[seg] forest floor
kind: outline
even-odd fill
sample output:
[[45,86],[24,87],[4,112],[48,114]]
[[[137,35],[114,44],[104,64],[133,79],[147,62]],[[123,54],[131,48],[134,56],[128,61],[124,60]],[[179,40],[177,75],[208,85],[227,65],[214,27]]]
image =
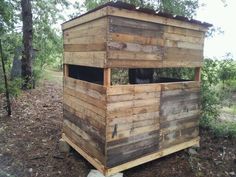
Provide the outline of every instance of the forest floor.
[[[89,171],[93,168],[87,161],[74,151],[68,154],[63,154],[58,151],[58,142],[61,137],[62,121],[62,92],[61,75],[56,77],[48,78],[41,83],[40,86],[33,90],[23,92],[20,97],[14,100],[13,105],[13,113],[12,117],[4,116],[0,118],[0,177],[86,177]],[[236,177],[236,139],[220,138],[216,138],[208,130],[201,130],[201,148],[195,151],[184,150],[162,158],[128,170],[124,171],[124,177],[212,177]],[[0,108],[0,113],[4,111]],[[4,102],[1,98],[0,102]]]

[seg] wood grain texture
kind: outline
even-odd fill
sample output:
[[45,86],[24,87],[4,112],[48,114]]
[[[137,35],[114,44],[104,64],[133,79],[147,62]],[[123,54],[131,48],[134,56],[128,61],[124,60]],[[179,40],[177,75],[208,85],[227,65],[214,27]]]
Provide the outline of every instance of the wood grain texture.
[[198,136],[198,130],[200,114],[200,90],[198,82],[193,81],[193,82],[182,83],[170,84],[162,84],[161,102],[160,111],[160,137],[161,141],[160,144],[160,148],[167,148],[179,143],[182,143]]
[[78,127],[76,126],[72,123],[66,120],[65,119],[63,126],[63,133],[65,133],[65,135],[79,147],[81,148],[91,156],[95,158],[96,159],[98,159],[101,163],[105,164],[105,157],[101,150],[99,151],[97,144],[92,141],[91,140],[89,136]]
[[64,63],[74,65],[90,66],[93,67],[104,67],[106,60],[106,52],[102,51],[98,51],[94,52],[64,52]]
[[107,12],[107,7],[105,7],[101,9],[89,14],[83,16],[78,18],[76,18],[67,22],[62,24],[62,30],[68,29],[81,24],[94,20],[99,18],[104,17],[108,15]]
[[199,31],[203,31],[204,33],[208,29],[200,25],[188,23],[181,21],[173,19],[167,18],[168,17],[153,16],[153,15],[140,12],[132,11],[124,9],[120,9],[113,7],[108,7],[108,15],[116,16],[121,17],[133,19],[137,20],[141,20],[147,22],[157,23],[165,25],[173,26],[190,29]]
[[145,163],[159,158],[170,154],[184,149],[195,145],[198,144],[199,144],[199,137],[192,139],[183,143],[177,144],[179,145],[174,145],[168,148],[163,149],[158,151],[154,153],[151,153],[147,155],[140,158],[138,158],[134,160],[124,163],[115,167],[107,169],[105,173],[107,175],[115,174],[115,173],[131,168]]

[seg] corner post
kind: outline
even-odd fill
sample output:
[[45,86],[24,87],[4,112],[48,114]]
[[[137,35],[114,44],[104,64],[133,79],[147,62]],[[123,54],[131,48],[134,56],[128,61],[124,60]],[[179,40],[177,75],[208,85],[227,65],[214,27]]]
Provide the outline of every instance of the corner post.
[[64,76],[68,76],[69,75],[68,66],[67,64],[64,64],[63,73]]
[[200,67],[196,67],[195,69],[195,73],[194,80],[197,81],[201,81],[201,68]]
[[105,87],[109,87],[111,84],[111,69],[109,68],[104,68],[104,73],[103,80],[104,80],[103,84]]

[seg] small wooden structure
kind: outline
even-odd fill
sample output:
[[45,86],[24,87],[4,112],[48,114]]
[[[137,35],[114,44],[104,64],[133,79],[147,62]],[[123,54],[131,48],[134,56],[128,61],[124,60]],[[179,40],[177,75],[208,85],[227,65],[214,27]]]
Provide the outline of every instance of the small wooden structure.
[[[147,162],[189,147],[199,144],[199,119],[200,109],[199,105],[200,93],[200,68],[203,62],[203,51],[205,31],[212,25],[178,16],[174,17],[163,13],[156,13],[149,9],[136,9],[133,5],[122,3],[108,3],[67,22],[62,25],[64,40],[64,106],[63,139],[106,176]],[[165,68],[167,67],[186,67],[195,68],[195,80],[188,81],[127,85],[111,85],[111,69],[116,68]],[[84,65],[88,69],[94,68],[98,74],[102,71],[102,85],[90,82],[91,78],[83,79],[76,79],[76,74]]]

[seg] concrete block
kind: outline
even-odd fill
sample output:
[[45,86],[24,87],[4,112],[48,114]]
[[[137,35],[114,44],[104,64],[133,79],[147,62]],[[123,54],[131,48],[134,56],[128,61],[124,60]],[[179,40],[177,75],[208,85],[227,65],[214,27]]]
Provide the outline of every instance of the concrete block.
[[[87,177],[107,177],[109,176],[105,176],[97,170],[91,170],[88,175]],[[115,174],[108,177],[123,177],[123,173],[119,173]]]
[[70,145],[64,140],[61,138],[59,141],[59,151],[63,153],[69,153],[71,149]]

